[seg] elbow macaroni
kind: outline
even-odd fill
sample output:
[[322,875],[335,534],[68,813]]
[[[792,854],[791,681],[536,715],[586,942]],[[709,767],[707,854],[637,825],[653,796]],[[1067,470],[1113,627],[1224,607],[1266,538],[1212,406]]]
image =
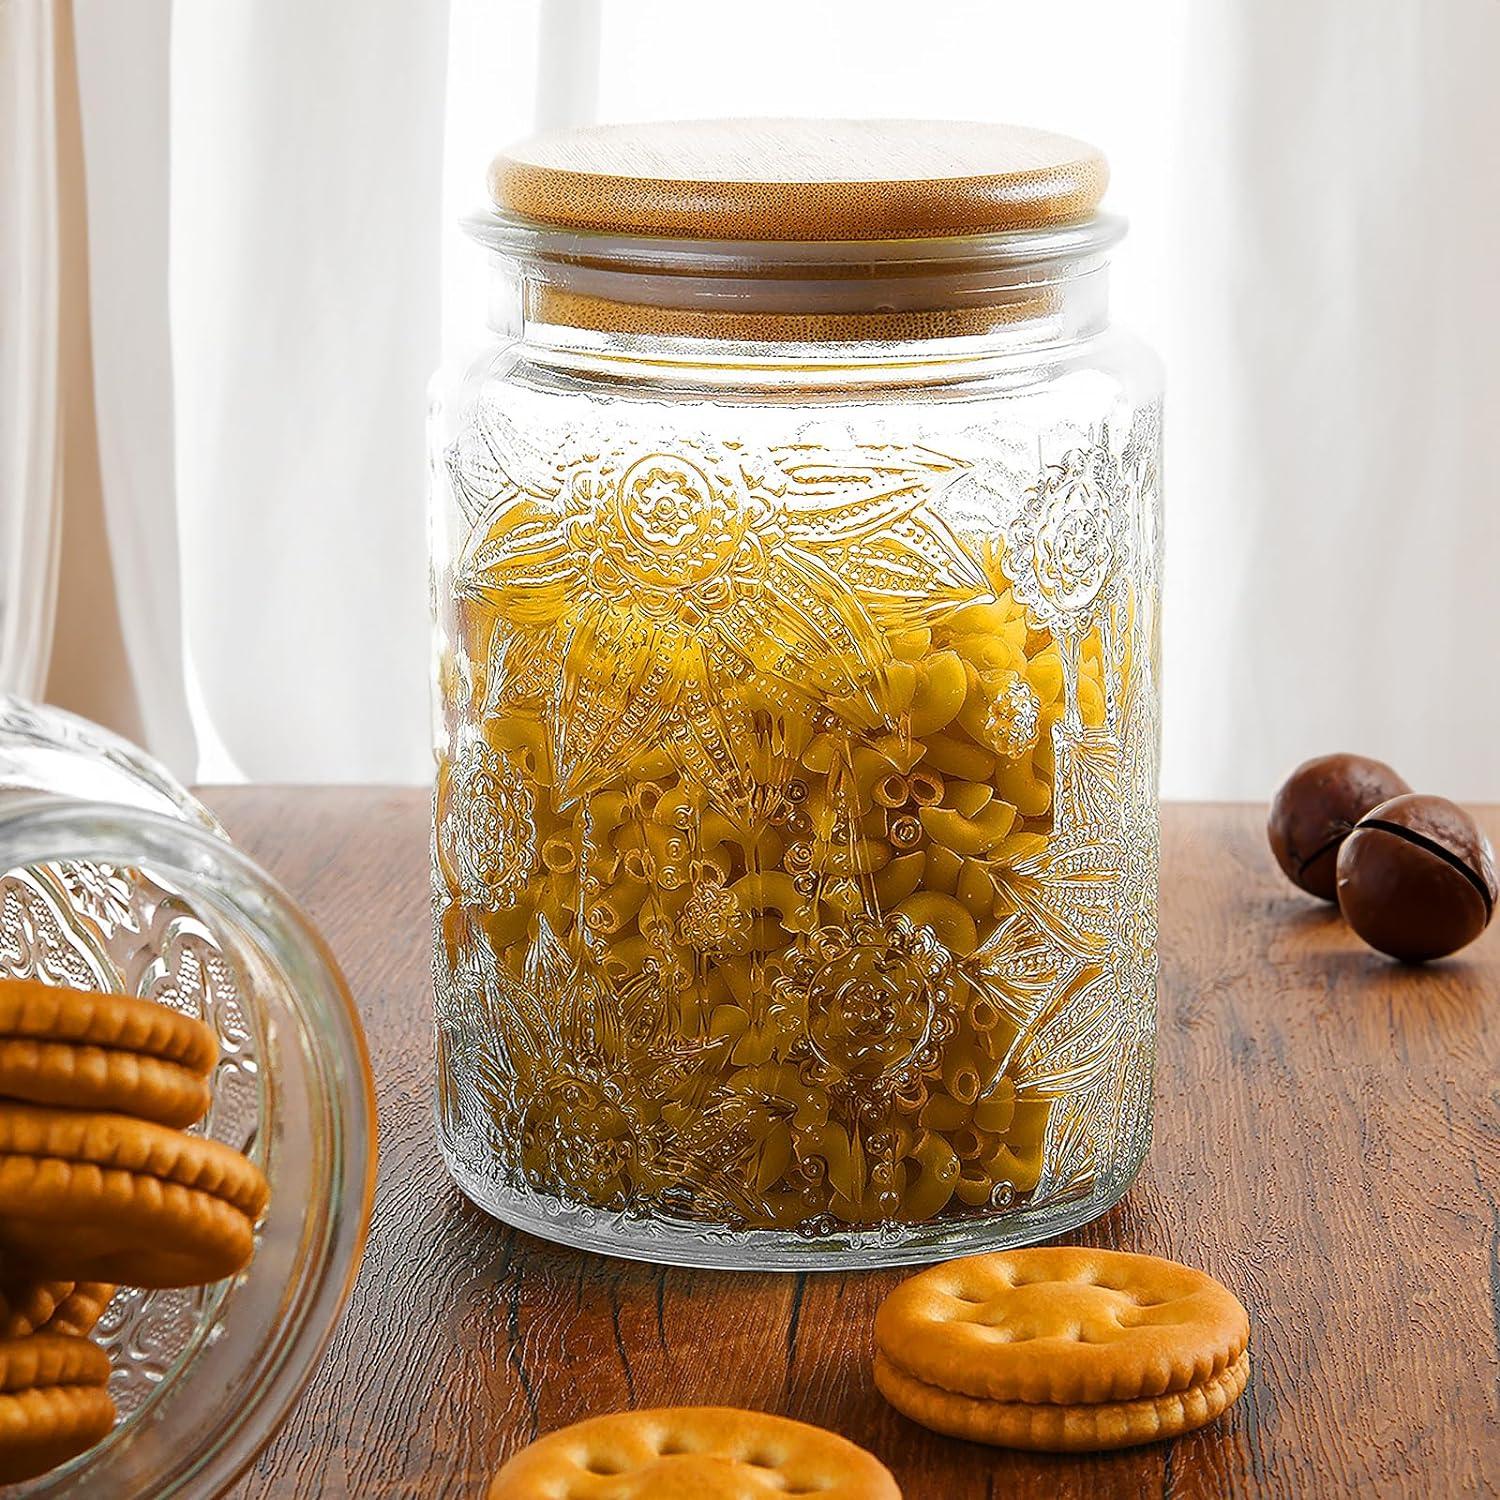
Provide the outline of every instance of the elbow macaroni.
[[[1051,1101],[1027,1097],[1013,1008],[989,998],[977,984],[974,958],[1012,912],[1006,874],[1048,848],[1054,795],[1053,729],[1066,713],[1067,676],[1059,643],[1031,625],[992,555],[989,591],[915,626],[880,624],[883,667],[872,676],[853,651],[804,660],[801,689],[753,670],[726,687],[742,743],[639,746],[610,780],[568,800],[557,792],[565,778],[539,709],[504,705],[461,730],[438,775],[436,867],[451,905],[438,930],[447,964],[458,971],[463,923],[478,924],[508,995],[545,980],[552,987],[498,1020],[517,1099],[496,1132],[516,1140],[518,1169],[532,1188],[607,1208],[672,1187],[674,1211],[742,1228],[922,1220],[1020,1200],[1037,1186]],[[1086,727],[1105,718],[1101,643],[1090,636],[1077,661],[1076,710]],[[647,1181],[630,1142],[661,1131],[673,1137],[680,1182]],[[745,792],[737,807],[711,806],[696,768],[708,763]],[[521,840],[534,852],[521,879],[501,879],[508,851]],[[467,605],[456,629],[501,628]],[[589,668],[606,684],[619,662],[600,659]],[[497,689],[481,680],[471,698],[489,704]],[[477,640],[465,648],[477,664],[493,655]]]

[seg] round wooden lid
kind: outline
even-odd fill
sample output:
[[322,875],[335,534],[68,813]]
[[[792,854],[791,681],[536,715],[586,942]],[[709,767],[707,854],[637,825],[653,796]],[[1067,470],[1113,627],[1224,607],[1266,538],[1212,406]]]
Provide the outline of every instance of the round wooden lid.
[[545,134],[507,149],[490,166],[489,185],[496,206],[509,215],[561,228],[699,240],[826,241],[941,238],[1029,229],[1085,219],[1095,211],[1108,181],[1107,163],[1095,148],[1069,137],[1015,126],[941,121],[765,119],[592,126]]

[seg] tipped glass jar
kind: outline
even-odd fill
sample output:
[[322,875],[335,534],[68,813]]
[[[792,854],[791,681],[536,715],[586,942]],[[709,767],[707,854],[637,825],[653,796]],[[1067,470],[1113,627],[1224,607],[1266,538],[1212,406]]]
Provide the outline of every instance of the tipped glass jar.
[[1153,356],[1107,323],[1106,257],[1123,226],[1096,211],[1104,163],[1080,142],[997,127],[722,124],[580,131],[514,148],[491,173],[498,208],[468,225],[494,259],[493,346],[438,387],[432,426],[434,586],[439,710],[433,856],[439,1129],[449,1169],[473,1200],[506,1221],[575,1245],[668,1262],[759,1267],[890,1263],[1038,1239],[1098,1215],[1126,1190],[1148,1144],[1156,975],[1160,376]]
[[113,1365],[109,1388],[120,1419],[108,1436],[79,1457],[14,1489],[27,1500],[149,1495],[155,1500],[204,1500],[227,1493],[272,1437],[317,1366],[353,1288],[372,1207],[376,1150],[375,1103],[363,1032],[339,966],[303,913],[268,875],[235,848],[207,809],[141,751],[96,726],[58,711],[0,694],[0,976],[153,1000],[207,1023],[220,1043],[208,1114],[193,1128],[250,1156],[269,1179],[270,1197],[250,1264],[234,1279],[186,1289],[118,1289],[92,1334]]

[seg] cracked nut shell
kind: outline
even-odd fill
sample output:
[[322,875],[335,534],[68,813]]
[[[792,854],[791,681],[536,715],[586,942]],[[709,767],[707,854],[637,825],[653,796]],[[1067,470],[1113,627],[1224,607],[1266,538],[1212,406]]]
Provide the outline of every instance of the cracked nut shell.
[[1491,846],[1468,812],[1450,801],[1436,796],[1409,794],[1393,798],[1371,809],[1341,846],[1337,861],[1337,894],[1341,910],[1352,928],[1371,946],[1396,959],[1414,963],[1444,957],[1471,943],[1487,926],[1500,899],[1500,883]]

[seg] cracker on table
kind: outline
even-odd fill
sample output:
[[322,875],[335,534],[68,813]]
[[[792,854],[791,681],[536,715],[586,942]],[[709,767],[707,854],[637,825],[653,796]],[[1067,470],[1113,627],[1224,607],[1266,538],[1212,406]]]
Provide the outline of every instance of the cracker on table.
[[619,1412],[588,1419],[550,1433],[512,1457],[491,1482],[488,1500],[551,1500],[566,1493],[582,1500],[756,1500],[814,1494],[825,1500],[900,1500],[900,1491],[888,1470],[871,1454],[831,1431],[767,1413],[715,1407],[683,1407]]
[[1035,1247],[958,1259],[923,1271],[900,1284],[882,1303],[875,1320],[876,1344],[891,1366],[927,1387],[982,1400],[1066,1405],[1140,1400],[1202,1387],[1236,1363],[1248,1347],[1249,1325],[1246,1309],[1226,1287],[1202,1271],[1152,1256],[1072,1247]]

